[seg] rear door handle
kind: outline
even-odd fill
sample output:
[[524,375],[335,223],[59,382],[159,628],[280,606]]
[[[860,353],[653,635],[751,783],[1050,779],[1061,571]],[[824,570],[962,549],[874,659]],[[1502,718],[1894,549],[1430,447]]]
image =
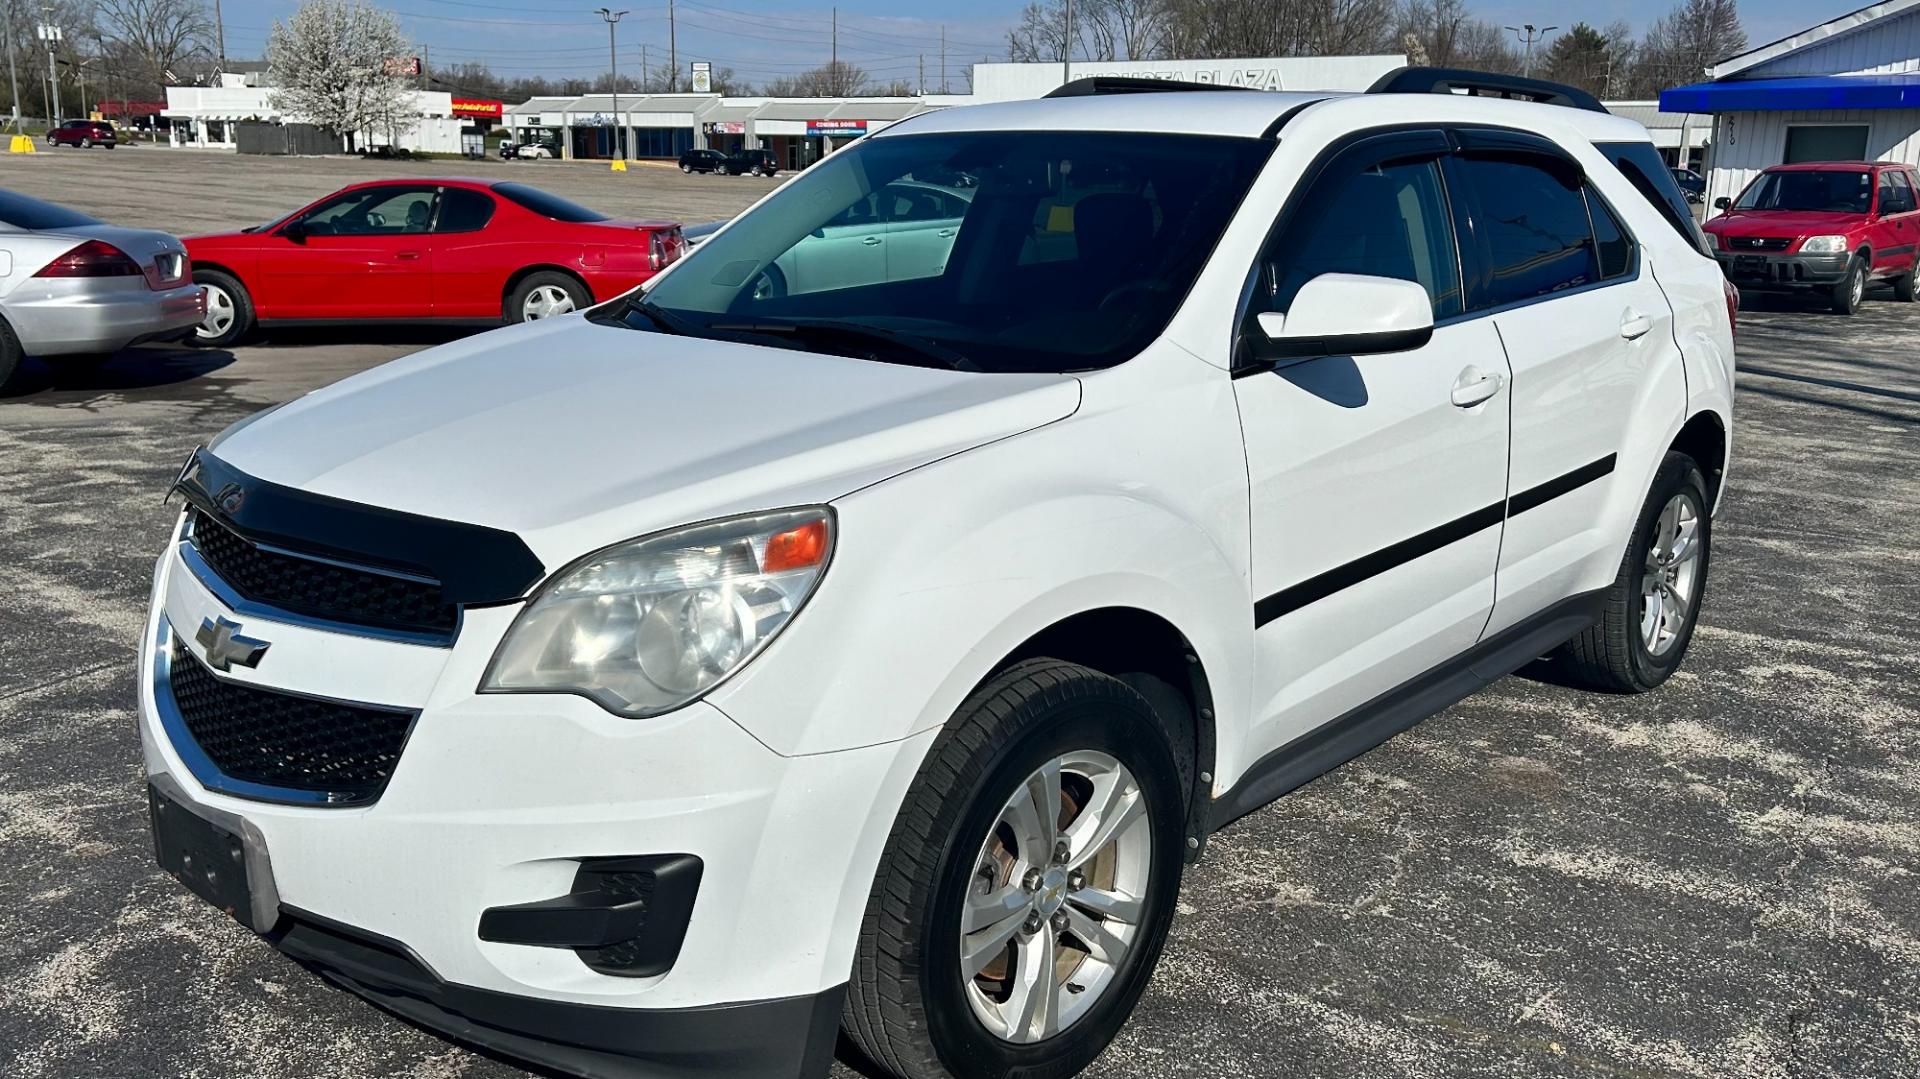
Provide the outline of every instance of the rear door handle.
[[1623,315],[1619,331],[1622,337],[1629,340],[1636,339],[1648,333],[1652,326],[1650,318],[1629,308]]
[[1470,365],[1459,374],[1451,391],[1450,400],[1456,407],[1469,408],[1484,402],[1496,395],[1504,382],[1503,376],[1497,373],[1484,372],[1476,366]]

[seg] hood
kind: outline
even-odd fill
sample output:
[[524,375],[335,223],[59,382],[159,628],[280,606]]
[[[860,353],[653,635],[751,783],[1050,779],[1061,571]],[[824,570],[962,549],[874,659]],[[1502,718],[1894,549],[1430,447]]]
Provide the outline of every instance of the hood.
[[1769,210],[1730,210],[1704,223],[1705,231],[1731,236],[1794,237],[1828,234],[1845,234],[1865,223],[1864,215],[1848,212]]
[[604,326],[573,315],[497,330],[407,357],[298,398],[223,437],[214,452],[233,466],[263,479],[355,502],[514,531],[550,569],[601,546],[665,528],[730,514],[825,502],[931,461],[1064,418],[1079,406],[1079,383],[1068,375],[994,375],[954,372]]

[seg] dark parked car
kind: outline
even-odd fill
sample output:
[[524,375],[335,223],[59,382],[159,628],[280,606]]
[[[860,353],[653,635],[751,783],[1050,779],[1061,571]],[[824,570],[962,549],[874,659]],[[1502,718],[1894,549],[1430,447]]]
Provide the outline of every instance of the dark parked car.
[[557,143],[538,141],[518,143],[503,140],[500,144],[498,152],[502,160],[542,160],[558,158],[560,155]]
[[724,164],[725,171],[732,175],[750,174],[756,176],[774,176],[780,169],[773,151],[765,149],[739,151],[726,156]]
[[111,124],[102,121],[84,120],[70,120],[48,131],[46,137],[48,146],[70,145],[82,148],[89,148],[96,145],[111,149],[117,145],[117,133]]
[[1690,169],[1680,168],[1672,168],[1670,172],[1688,202],[1697,203],[1704,201],[1705,181],[1700,174]]
[[714,149],[691,149],[682,153],[677,161],[680,169],[683,173],[704,172],[702,173],[726,172],[727,157]]

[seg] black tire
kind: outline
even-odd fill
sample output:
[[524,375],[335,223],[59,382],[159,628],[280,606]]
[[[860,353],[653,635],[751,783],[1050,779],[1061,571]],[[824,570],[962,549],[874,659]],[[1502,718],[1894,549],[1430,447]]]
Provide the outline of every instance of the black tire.
[[[1605,593],[1601,621],[1565,643],[1553,656],[1556,666],[1577,686],[1606,692],[1641,693],[1659,686],[1679,667],[1689,646],[1707,590],[1712,551],[1710,505],[1700,465],[1687,455],[1669,451],[1658,470],[1613,584]],[[1664,653],[1655,656],[1642,637],[1641,622],[1644,606],[1640,585],[1659,516],[1669,501],[1683,493],[1690,496],[1697,511],[1699,553],[1695,583],[1683,626]]]
[[1899,302],[1910,303],[1916,301],[1917,287],[1916,277],[1920,277],[1920,256],[1917,256],[1915,262],[1907,272],[1893,279],[1891,283],[1895,299]]
[[[187,340],[195,346],[210,348],[225,348],[239,343],[251,334],[255,327],[255,310],[245,286],[230,274],[214,269],[195,269],[193,275],[194,283],[224,292],[230,299],[233,307],[233,319],[224,331],[216,334],[207,334],[202,327],[196,327]],[[214,294],[209,293],[210,301]]]
[[90,136],[82,136],[78,142],[78,147],[84,150],[91,148],[94,144]]
[[572,302],[574,311],[582,310],[592,305],[592,296],[579,280],[567,274],[554,271],[540,271],[525,276],[510,292],[504,304],[502,315],[504,321],[510,325],[528,321],[526,305],[529,296],[539,289],[556,287],[563,291]]
[[[1022,662],[996,676],[971,695],[936,740],[910,789],[889,837],[869,898],[843,1013],[844,1032],[870,1059],[902,1079],[1002,1079],[1008,1074],[1067,1077],[1083,1068],[1106,1046],[1130,1015],[1158,959],[1174,912],[1184,860],[1184,799],[1166,720],[1128,684],[1086,668],[1049,658]],[[1119,761],[1134,775],[1146,800],[1152,843],[1137,935],[1095,1003],[1065,1030],[1036,1042],[1016,1043],[993,1034],[975,1014],[959,964],[959,925],[967,891],[978,882],[977,852],[1012,795],[1043,763],[1067,753],[1094,749]]]
[[24,358],[22,347],[10,326],[4,318],[0,318],[0,392],[7,390],[17,374]]
[[60,144],[59,140],[53,135],[50,132],[46,137],[46,142],[49,147],[58,147]]
[[690,165],[683,163],[679,166],[683,174],[691,174],[693,170]]
[[1831,309],[1837,314],[1850,315],[1855,313],[1863,300],[1868,268],[1866,262],[1857,255],[1849,263],[1846,276],[1834,286],[1830,296]]

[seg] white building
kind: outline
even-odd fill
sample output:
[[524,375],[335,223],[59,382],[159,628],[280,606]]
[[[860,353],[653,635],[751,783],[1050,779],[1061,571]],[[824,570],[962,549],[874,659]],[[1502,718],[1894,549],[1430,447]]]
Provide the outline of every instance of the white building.
[[[629,158],[672,159],[691,148],[771,149],[784,169],[802,169],[842,144],[931,108],[1040,97],[1061,85],[1068,75],[1059,63],[985,63],[972,65],[972,94],[902,97],[780,98],[684,94],[622,95],[617,103],[605,93],[573,98],[540,97],[506,109],[502,120],[518,141],[545,141],[567,158],[612,158],[615,128],[626,128],[620,147]],[[1383,74],[1405,65],[1401,55],[1134,62],[1075,62],[1070,77],[1121,76],[1219,84],[1269,90],[1364,90]]]
[[[218,86],[167,86],[167,106],[162,115],[173,121],[172,143],[178,146],[231,149],[236,145],[235,128],[240,122],[295,123],[299,117],[288,117],[272,105],[270,87],[246,84],[257,80],[228,77]],[[460,130],[468,122],[454,114],[452,95],[444,92],[413,91],[412,118],[397,131],[362,131],[356,141],[358,147],[397,145],[411,150],[457,153],[461,151]]]
[[1886,0],[1719,62],[1708,69],[1709,81],[1665,91],[1659,97],[1662,111],[1712,113],[1707,199],[1736,196],[1761,169],[1774,164],[1823,160],[1885,160],[1920,165],[1920,0]]

